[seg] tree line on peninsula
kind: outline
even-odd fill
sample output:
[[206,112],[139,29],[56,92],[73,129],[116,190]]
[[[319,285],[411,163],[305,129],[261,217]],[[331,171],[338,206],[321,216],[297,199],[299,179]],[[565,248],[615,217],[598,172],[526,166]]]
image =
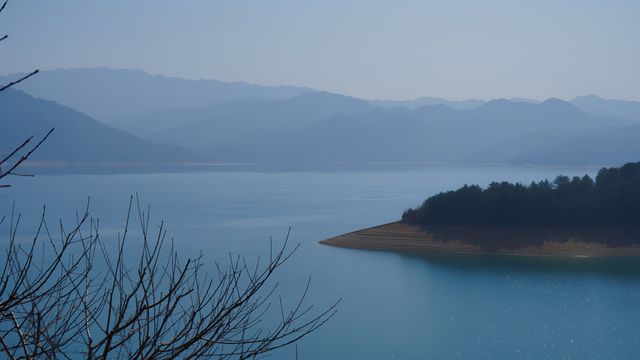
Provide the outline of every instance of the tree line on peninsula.
[[553,182],[545,180],[525,185],[518,183],[494,182],[485,188],[475,185],[466,185],[457,190],[440,193],[425,200],[420,207],[406,210],[401,218],[403,223],[418,225],[480,226],[521,228],[534,227],[598,229],[607,228],[638,228],[640,224],[640,162],[628,163],[621,167],[600,169],[594,181],[590,176],[577,177],[557,176]]

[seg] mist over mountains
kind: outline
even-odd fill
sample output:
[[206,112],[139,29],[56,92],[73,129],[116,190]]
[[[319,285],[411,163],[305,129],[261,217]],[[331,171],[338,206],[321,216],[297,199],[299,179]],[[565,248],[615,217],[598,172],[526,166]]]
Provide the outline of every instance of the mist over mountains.
[[337,114],[353,115],[371,111],[376,108],[364,100],[323,92],[309,92],[286,100],[274,101],[248,99],[225,103],[206,108],[190,110],[158,111],[139,117],[128,118],[120,124],[122,128],[144,137],[167,143],[184,143],[183,139],[188,139],[189,143],[194,144],[247,141],[255,135],[262,137],[279,132],[304,127],[326,119]]
[[200,157],[176,146],[151,143],[121,130],[112,128],[77,111],[54,102],[35,98],[21,91],[9,89],[0,94],[0,107],[2,111],[2,132],[0,132],[0,151],[5,154],[30,136],[38,138],[44,136],[49,129],[55,128],[54,132],[30,159],[37,161],[50,161],[66,163],[125,162],[179,162]]
[[553,143],[548,146],[538,148],[537,150],[525,151],[513,159],[512,163],[521,164],[570,165],[618,164],[622,164],[635,157],[640,157],[640,126],[598,129],[584,133],[578,136],[569,137],[567,140]]
[[[20,84],[16,87],[33,96],[57,102],[70,107],[108,124],[115,120],[135,116],[140,116],[154,111],[198,108],[210,106],[218,103],[244,99],[254,99],[277,100],[290,98],[312,90],[313,89],[289,86],[260,86],[239,82],[231,83],[215,80],[190,80],[178,78],[151,75],[139,70],[116,70],[105,68],[94,68],[90,69],[66,69],[42,71],[36,76]],[[24,74],[13,74],[0,77],[0,82],[5,83],[18,78]]]
[[584,111],[597,115],[621,117],[640,121],[640,102],[636,101],[616,100],[606,100],[594,95],[590,95],[588,96],[582,96],[571,100],[571,103]]
[[[375,109],[367,113],[352,115],[338,114],[329,119],[315,123],[306,128],[293,130],[254,144],[253,148],[246,146],[209,148],[214,151],[236,160],[259,159],[265,161],[274,161],[278,159],[289,159],[293,161],[344,161],[361,162],[372,161],[387,162],[406,161],[415,162],[495,164],[513,162],[521,152],[530,152],[530,148],[502,149],[503,158],[478,157],[485,149],[531,133],[554,130],[565,135],[557,140],[559,144],[589,130],[635,125],[634,121],[618,118],[601,117],[585,113],[568,103],[557,100],[549,100],[539,104],[516,103],[498,99],[473,110],[457,110],[441,105],[423,107],[415,110],[401,109]],[[202,147],[190,150],[203,151]]]
[[[592,96],[579,97],[569,101],[551,99],[541,102],[529,99],[448,101],[440,98],[424,98],[406,101],[371,101],[299,87],[281,86],[271,87],[211,80],[188,80],[149,75],[141,71],[100,69],[47,70],[19,86],[25,93],[13,91],[0,95],[5,131],[0,135],[4,149],[24,137],[45,132],[50,127],[56,127],[56,135],[34,160],[99,162],[104,161],[156,162],[195,161],[232,161],[282,163],[305,162],[418,162],[464,164],[582,165],[616,165],[640,158],[640,102],[607,100]],[[0,77],[3,82],[15,78],[16,74]]]
[[401,107],[413,110],[424,106],[441,105],[445,105],[454,109],[473,109],[483,105],[485,101],[476,99],[472,99],[456,101],[450,101],[443,98],[433,97],[423,97],[418,99],[397,101],[391,100],[374,100],[370,102],[373,104],[379,106],[392,108],[397,107]]
[[[640,101],[619,100],[603,99],[595,95],[586,95],[577,97],[568,101],[570,103],[583,111],[596,115],[626,118],[640,121]],[[452,101],[441,98],[429,97],[417,98],[419,99],[398,101],[390,100],[375,100],[370,102],[375,105],[389,107],[402,107],[410,109],[416,109],[420,107],[435,105],[445,105],[454,109],[474,109],[479,107],[488,102],[487,101],[475,99]],[[532,104],[538,104],[542,101],[531,99],[513,97],[515,98],[504,99],[513,102],[520,102]]]

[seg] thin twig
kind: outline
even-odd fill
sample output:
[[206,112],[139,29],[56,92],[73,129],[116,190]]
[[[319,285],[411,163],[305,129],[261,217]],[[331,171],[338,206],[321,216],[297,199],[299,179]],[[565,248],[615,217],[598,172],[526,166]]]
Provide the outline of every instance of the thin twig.
[[17,80],[11,82],[1,87],[0,88],[0,92],[1,92],[13,86],[18,84],[36,74],[39,73],[39,70],[37,69],[32,72],[28,74]]

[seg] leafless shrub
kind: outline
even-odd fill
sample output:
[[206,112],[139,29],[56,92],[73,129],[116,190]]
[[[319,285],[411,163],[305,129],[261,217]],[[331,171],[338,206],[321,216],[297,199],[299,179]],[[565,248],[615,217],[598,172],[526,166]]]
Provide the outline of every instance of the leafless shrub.
[[[123,232],[118,235],[115,248],[99,236],[99,220],[90,217],[89,205],[70,228],[65,228],[61,221],[56,227],[57,236],[53,236],[43,210],[36,232],[28,242],[20,241],[18,233],[21,218],[12,211],[10,219],[0,218],[0,225],[9,222],[9,235],[0,269],[0,352],[6,359],[68,359],[81,357],[87,359],[189,359],[193,358],[240,359],[258,358],[295,342],[317,329],[335,314],[337,303],[319,312],[312,313],[313,307],[305,305],[309,282],[294,306],[286,310],[280,297],[276,303],[273,275],[294,253],[298,247],[288,248],[288,239],[262,266],[259,260],[252,267],[241,257],[230,257],[227,267],[217,265],[212,277],[206,272],[201,256],[182,260],[171,244],[167,246],[164,223],[151,235],[148,216],[131,197]],[[53,128],[35,144],[31,136],[0,159],[0,180],[10,176],[33,176],[18,172],[18,168],[41,146],[52,133]],[[129,232],[132,216],[140,221],[140,233],[134,242],[141,247],[134,255],[136,261],[130,262]],[[0,93],[36,74],[37,70],[5,85],[0,85]],[[7,0],[0,7],[0,14],[6,9]],[[269,318],[276,311],[278,320]],[[8,38],[0,35],[0,43]],[[0,184],[0,188],[11,186]]]
[[[317,329],[335,314],[337,303],[319,312],[313,312],[313,306],[305,304],[309,283],[293,306],[286,310],[281,298],[274,295],[278,283],[273,281],[273,274],[296,252],[297,246],[289,249],[288,240],[261,265],[259,260],[251,266],[241,257],[230,257],[227,267],[216,265],[213,276],[209,276],[204,269],[202,256],[182,260],[171,244],[166,241],[166,231],[162,222],[152,236],[148,216],[132,198],[123,231],[114,244],[99,237],[99,221],[91,219],[87,210],[77,218],[76,225],[68,231],[59,223],[59,240],[52,236],[43,214],[36,234],[29,243],[19,245],[16,235],[19,217],[10,218],[9,225],[11,233],[0,280],[0,352],[10,359],[61,358],[112,359],[189,359],[193,358],[238,359],[256,358],[293,343]],[[132,241],[130,220],[137,217],[140,224],[140,234]],[[132,262],[131,252],[138,246]]]

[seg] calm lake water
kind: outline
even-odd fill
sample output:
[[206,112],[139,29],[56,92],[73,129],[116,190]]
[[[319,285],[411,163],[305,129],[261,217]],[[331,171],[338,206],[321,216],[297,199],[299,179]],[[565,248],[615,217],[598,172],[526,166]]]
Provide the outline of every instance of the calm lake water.
[[[152,220],[165,220],[177,247],[185,256],[203,251],[206,260],[224,262],[230,252],[252,258],[268,254],[268,236],[280,241],[292,226],[292,241],[302,244],[298,253],[278,273],[279,289],[286,300],[300,295],[310,275],[312,279],[309,301],[320,309],[342,297],[338,315],[299,345],[300,359],[633,359],[640,355],[640,267],[635,259],[615,260],[512,258],[485,256],[427,256],[342,249],[318,245],[317,241],[346,232],[398,219],[404,209],[417,205],[428,195],[470,183],[488,184],[491,180],[529,181],[551,178],[558,173],[581,175],[594,170],[562,169],[430,167],[411,171],[305,172],[243,172],[221,171],[204,173],[40,176],[32,179],[13,179],[14,188],[0,191],[0,215],[9,214],[13,199],[24,218],[21,234],[28,236],[43,205],[47,205],[48,218],[52,221],[60,219],[71,225],[75,210],[83,208],[89,195],[92,199],[92,213],[101,219],[103,236],[113,236],[121,228],[130,194],[139,193],[141,200],[152,207]],[[284,349],[276,358],[293,358],[293,349]]]

